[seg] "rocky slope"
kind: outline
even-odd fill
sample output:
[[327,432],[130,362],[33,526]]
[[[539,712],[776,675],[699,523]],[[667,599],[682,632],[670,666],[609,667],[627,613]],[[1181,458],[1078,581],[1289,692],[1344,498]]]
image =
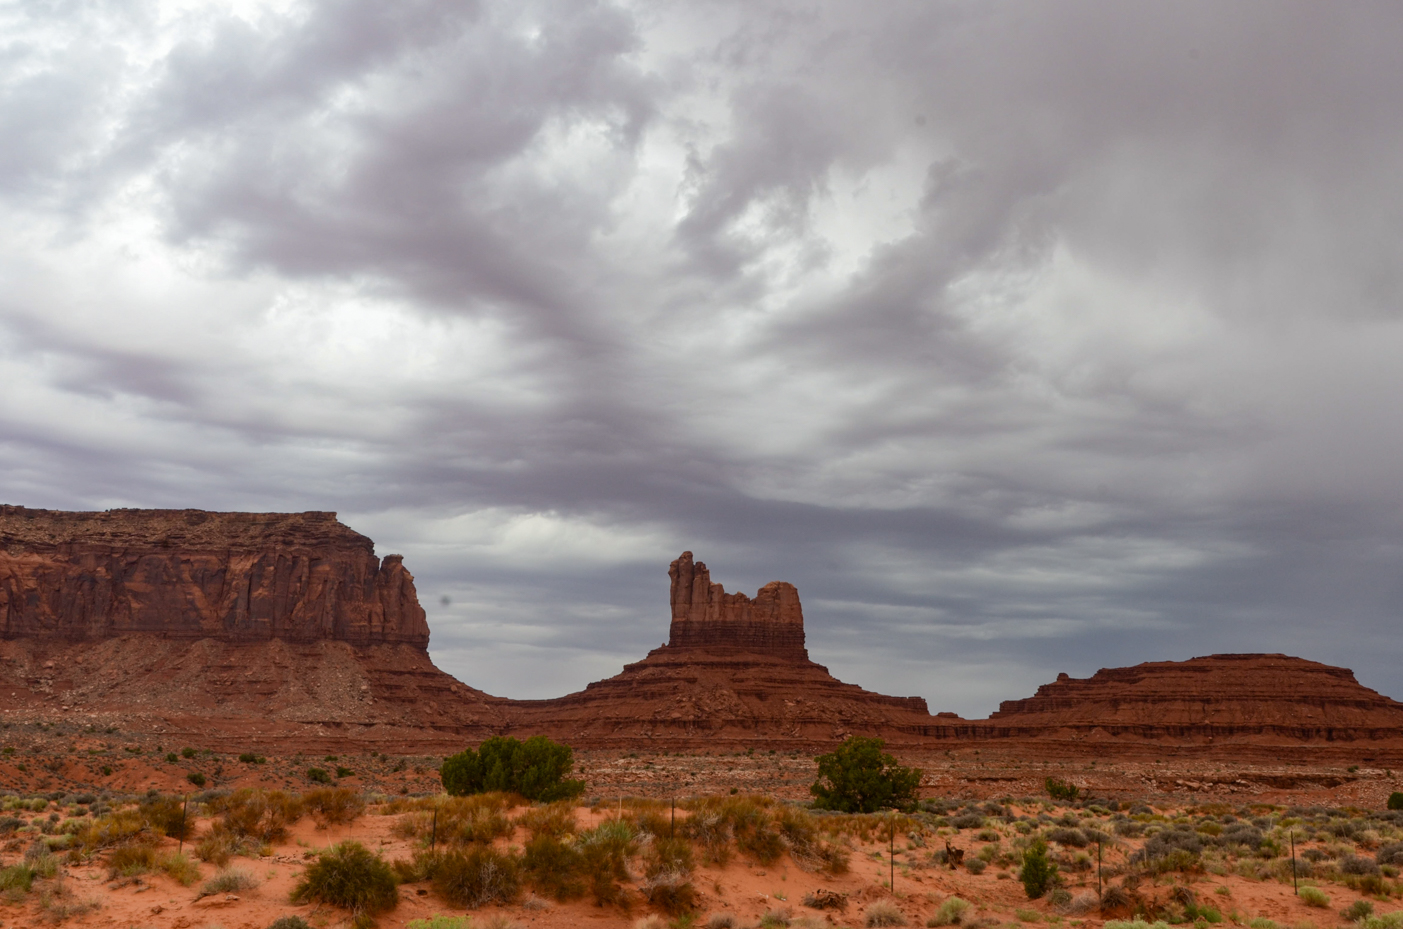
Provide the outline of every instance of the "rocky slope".
[[801,604],[794,586],[777,581],[764,586],[753,600],[743,594],[727,594],[721,585],[711,583],[708,569],[687,551],[670,566],[672,619],[669,642],[612,678],[591,684],[582,692],[550,700],[513,702],[513,729],[525,732],[545,732],[583,748],[733,748],[739,746],[826,748],[850,734],[899,736],[931,720],[922,697],[886,697],[837,680],[806,655]]
[[372,541],[341,524],[332,513],[264,514],[169,510],[118,510],[70,513],[0,506],[0,719],[63,719],[164,734],[207,747],[305,751],[352,743],[401,751],[438,750],[492,734],[506,724],[504,701],[469,688],[435,667],[425,651],[430,633],[410,575],[396,554],[377,559]]

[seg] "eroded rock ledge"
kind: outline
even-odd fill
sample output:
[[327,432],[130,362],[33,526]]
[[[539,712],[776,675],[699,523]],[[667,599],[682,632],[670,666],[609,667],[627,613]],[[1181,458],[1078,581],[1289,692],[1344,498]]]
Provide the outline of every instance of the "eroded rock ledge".
[[179,510],[117,509],[99,512],[65,512],[0,505],[0,638],[40,637],[67,640],[99,639],[138,632],[166,637],[251,642],[279,639],[295,642],[342,641],[358,645],[403,644],[425,649],[430,633],[410,575],[397,554],[377,559],[372,541],[339,522],[334,513],[238,513]]

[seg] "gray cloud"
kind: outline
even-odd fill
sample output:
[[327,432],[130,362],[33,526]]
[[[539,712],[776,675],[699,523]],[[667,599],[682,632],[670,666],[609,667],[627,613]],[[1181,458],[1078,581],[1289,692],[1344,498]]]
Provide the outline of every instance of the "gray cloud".
[[805,597],[813,655],[846,679],[978,715],[1063,671],[1229,650],[1287,651],[1356,668],[1368,685],[1403,695],[1393,628],[1400,610],[1399,373],[1403,203],[1396,9],[1388,4],[1003,5],[857,4],[363,3],[344,0],[278,6],[22,5],[0,17],[0,492],[27,505],[330,509],[408,560],[435,625],[435,656],[472,685],[518,697],[577,689],[665,636],[665,564],[690,547],[731,590],[790,579]]

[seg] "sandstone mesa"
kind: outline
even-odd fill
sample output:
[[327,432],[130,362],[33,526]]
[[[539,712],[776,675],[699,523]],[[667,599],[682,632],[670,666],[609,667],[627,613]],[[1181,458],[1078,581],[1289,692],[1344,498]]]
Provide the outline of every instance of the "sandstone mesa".
[[509,700],[480,692],[435,668],[428,654],[429,629],[410,574],[397,554],[377,559],[372,542],[326,513],[219,513],[194,510],[51,511],[0,505],[0,696],[6,721],[120,719],[125,730],[177,734],[213,747],[315,750],[326,747],[439,752],[494,734],[548,734],[582,748],[688,750],[761,746],[820,750],[849,735],[880,735],[899,747],[938,749],[971,744],[1044,756],[1273,755],[1283,744],[1321,759],[1347,756],[1378,763],[1403,761],[1403,705],[1358,684],[1350,671],[1283,655],[1223,655],[1102,670],[1086,680],[1061,675],[1028,699],[1007,701],[985,721],[929,713],[923,698],[884,696],[838,680],[808,657],[799,592],[788,582],[767,583],[754,597],[726,591],[688,551],[671,564],[669,643],[583,691],[548,700]]

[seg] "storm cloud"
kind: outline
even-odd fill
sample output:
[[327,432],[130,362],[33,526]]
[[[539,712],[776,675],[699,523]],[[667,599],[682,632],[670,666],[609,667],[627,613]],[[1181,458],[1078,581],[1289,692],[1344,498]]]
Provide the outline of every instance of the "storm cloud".
[[29,506],[327,510],[407,560],[431,619],[435,661],[470,684],[507,697],[557,696],[617,670],[666,638],[666,563],[690,548],[731,591],[788,579],[803,595],[811,655],[851,682],[977,716],[1063,672],[1228,651],[1280,651],[1354,668],[1364,684],[1403,697],[1403,404],[1403,61],[1395,51],[1403,10],[1390,3],[1065,3],[401,2],[53,2],[0,7],[0,500]]

